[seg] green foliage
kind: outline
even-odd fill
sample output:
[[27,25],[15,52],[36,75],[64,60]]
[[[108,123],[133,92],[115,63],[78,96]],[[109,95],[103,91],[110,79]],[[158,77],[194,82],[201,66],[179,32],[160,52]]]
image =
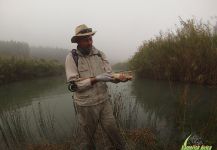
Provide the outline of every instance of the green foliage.
[[[36,78],[63,74],[64,70],[64,67],[62,62],[61,63],[61,64],[55,59],[53,58],[58,58],[59,54],[56,53],[58,52],[60,53],[63,52],[56,48],[57,49],[51,48],[44,48],[40,47],[36,49],[32,48],[33,50],[30,50],[30,48],[28,44],[23,42],[9,41],[0,41],[0,84],[2,84],[20,80]],[[44,50],[44,52],[39,56],[44,56],[42,57],[38,57],[39,55],[34,56],[29,53],[33,53],[34,50],[39,53]],[[67,52],[64,51],[63,56]],[[53,57],[49,58],[50,54]],[[61,61],[64,57],[62,56]]]
[[138,50],[130,60],[129,63],[130,69],[136,70],[136,74],[141,77],[145,77],[157,79],[165,79],[182,81],[199,83],[210,84],[217,84],[217,67],[216,69],[217,61],[217,35],[213,27],[209,23],[205,23],[191,19],[184,21],[180,18],[180,26],[174,31],[176,32],[169,31],[165,33],[160,33],[160,35],[153,39],[146,41],[140,46]]
[[60,64],[55,60],[51,60],[47,61],[43,59],[20,59],[13,57],[9,58],[0,58],[0,84],[2,84],[20,80],[37,78],[39,77],[43,77],[50,76],[59,75],[63,74],[64,70],[64,66]]

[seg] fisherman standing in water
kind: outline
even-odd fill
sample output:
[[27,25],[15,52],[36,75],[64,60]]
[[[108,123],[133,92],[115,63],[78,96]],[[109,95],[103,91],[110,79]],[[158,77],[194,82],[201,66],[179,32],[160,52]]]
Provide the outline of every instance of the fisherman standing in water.
[[112,70],[107,58],[103,52],[95,48],[92,44],[93,43],[92,36],[97,33],[83,24],[76,27],[75,31],[75,35],[71,39],[71,43],[77,43],[77,49],[72,50],[66,57],[65,67],[67,82],[69,82],[69,89],[74,92],[73,98],[75,103],[75,107],[77,112],[78,121],[82,128],[82,136],[84,140],[81,144],[81,149],[86,149],[91,150],[96,148],[94,137],[95,132],[99,123],[113,145],[114,149],[119,150],[125,149],[125,145],[119,130],[117,127],[116,121],[113,115],[113,112],[111,104],[109,100],[110,96],[108,92],[106,82],[110,82],[117,83],[121,80],[115,79],[112,75]]

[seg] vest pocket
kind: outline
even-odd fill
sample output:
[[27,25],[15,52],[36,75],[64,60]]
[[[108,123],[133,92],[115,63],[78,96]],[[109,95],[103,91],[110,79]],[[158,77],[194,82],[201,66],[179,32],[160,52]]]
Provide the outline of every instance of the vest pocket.
[[81,72],[88,71],[88,68],[84,65],[79,65],[81,66],[77,69]]
[[82,65],[78,66],[78,70],[80,75],[80,77],[89,77],[90,75],[90,73],[88,67],[86,65],[80,64]]

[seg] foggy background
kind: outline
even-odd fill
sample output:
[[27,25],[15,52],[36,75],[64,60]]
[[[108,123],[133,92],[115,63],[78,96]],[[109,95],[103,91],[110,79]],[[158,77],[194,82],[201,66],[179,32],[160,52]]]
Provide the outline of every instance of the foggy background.
[[132,56],[142,42],[158,35],[161,30],[164,31],[175,28],[175,24],[179,24],[179,15],[182,19],[186,19],[194,17],[198,19],[208,20],[212,21],[217,12],[216,8],[217,4],[217,0],[133,0],[129,1],[123,0],[108,0],[110,1],[97,0],[86,1],[64,0],[0,0],[0,40],[8,41],[12,40],[17,41],[26,42],[31,46],[35,47],[39,46],[48,47],[56,47],[66,49],[69,51],[77,44],[72,44],[70,40],[74,33],[75,27],[81,24],[85,24],[97,31],[93,38],[95,46],[106,53],[109,60],[113,63],[123,61]]

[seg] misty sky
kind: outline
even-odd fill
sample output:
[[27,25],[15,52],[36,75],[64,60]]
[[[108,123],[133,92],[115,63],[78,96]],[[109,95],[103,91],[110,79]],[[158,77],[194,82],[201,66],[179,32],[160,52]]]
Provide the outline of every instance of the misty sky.
[[70,42],[71,37],[74,33],[74,28],[78,25],[85,24],[97,31],[93,38],[95,46],[106,53],[109,59],[114,62],[126,60],[128,58],[135,52],[140,44],[144,41],[154,37],[158,34],[160,30],[164,31],[175,27],[175,24],[179,24],[179,20],[178,16],[182,17],[183,19],[195,17],[195,18],[213,21],[212,17],[217,15],[217,0],[106,0],[108,1],[100,0],[0,0],[0,40],[11,40],[27,42],[32,46],[44,46],[66,48],[69,50],[77,45]]

